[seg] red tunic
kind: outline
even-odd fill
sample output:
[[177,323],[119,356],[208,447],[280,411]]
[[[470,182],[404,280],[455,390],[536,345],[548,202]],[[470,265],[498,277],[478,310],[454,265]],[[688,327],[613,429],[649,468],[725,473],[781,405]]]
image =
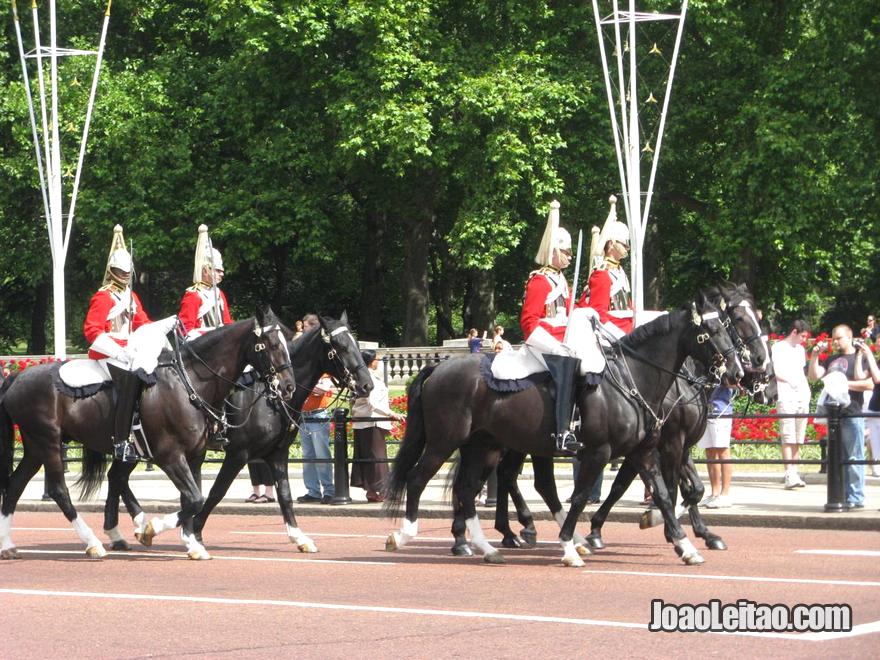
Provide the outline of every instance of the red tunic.
[[612,313],[611,292],[613,282],[611,274],[606,269],[598,268],[590,276],[588,284],[589,296],[589,301],[587,302],[585,293],[580,300],[580,304],[586,304],[597,312],[602,323],[610,322],[619,328],[625,333],[630,333],[633,328],[633,318],[631,314],[624,316],[619,316]]
[[544,268],[532,273],[526,287],[520,321],[524,339],[527,339],[539,324],[561,342],[564,338],[570,294],[567,282],[561,273],[549,268]]
[[[205,327],[216,327],[212,325],[206,325],[203,318],[198,315],[205,301],[197,287],[192,287],[187,289],[183,296],[178,314],[180,320],[184,327],[186,334],[194,329]],[[221,309],[222,323],[226,325],[231,324],[233,321],[230,315],[227,299],[224,292],[220,289],[220,305]]]
[[[112,292],[109,287],[102,287],[91,298],[89,308],[83,324],[83,331],[87,341],[91,344],[100,334],[121,332],[126,334],[151,321],[146,313],[140,300],[136,293],[131,292],[133,317],[131,323],[126,332],[125,327],[127,320],[127,310],[123,310],[113,318],[109,318],[111,311],[117,304],[119,300]],[[115,336],[111,335],[112,339],[121,346],[127,346],[127,338],[123,336]],[[97,354],[93,356],[90,351],[89,357],[93,359],[101,359],[107,356]]]

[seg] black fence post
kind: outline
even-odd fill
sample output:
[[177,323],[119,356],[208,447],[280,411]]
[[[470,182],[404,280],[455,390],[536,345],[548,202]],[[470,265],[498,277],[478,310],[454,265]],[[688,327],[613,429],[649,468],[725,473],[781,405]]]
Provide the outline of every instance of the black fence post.
[[348,504],[352,502],[349,492],[348,447],[347,437],[348,410],[344,408],[336,408],[334,412],[334,455],[333,459],[334,465],[334,496],[330,504]]
[[827,474],[827,436],[819,439],[819,443],[820,453],[820,457],[821,463],[819,473],[822,474]]
[[841,420],[842,406],[835,404],[827,404],[828,414],[827,475],[827,501],[825,505],[825,512],[842,512],[844,508],[844,468],[842,464],[843,456],[843,451],[841,433]]

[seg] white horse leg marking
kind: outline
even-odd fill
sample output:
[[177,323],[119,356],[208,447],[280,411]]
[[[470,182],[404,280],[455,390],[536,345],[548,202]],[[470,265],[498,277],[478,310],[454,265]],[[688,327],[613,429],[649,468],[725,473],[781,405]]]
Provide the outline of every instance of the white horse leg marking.
[[561,543],[564,552],[562,562],[564,566],[573,567],[583,567],[585,564],[581,557],[575,548],[573,541],[569,540]]
[[471,535],[472,544],[484,555],[493,555],[498,554],[498,550],[491,546],[484,534],[480,525],[477,514],[475,516],[466,520],[466,526]]
[[8,515],[9,516],[0,514],[0,551],[6,551],[14,549],[15,545],[11,538],[12,514]]
[[180,536],[182,541],[186,547],[188,558],[195,560],[208,560],[213,559],[201,543],[197,539],[195,534],[189,535],[181,527]]
[[685,564],[690,565],[702,564],[705,560],[700,554],[687,536],[686,536],[681,539],[674,539],[675,546],[681,550],[682,554],[681,558]]
[[174,512],[161,517],[154,517],[150,522],[154,532],[157,536],[163,532],[177,527],[179,520],[178,512]]
[[73,521],[73,528],[79,537],[86,545],[86,554],[91,557],[100,558],[106,556],[107,552],[98,538],[97,538],[92,530],[81,517],[77,516]]
[[125,542],[124,538],[120,532],[118,526],[111,529],[105,530],[105,533],[108,537],[113,543],[120,542]]
[[318,552],[316,545],[312,539],[301,531],[299,527],[293,527],[288,524],[285,524],[288,536],[293,544],[294,543],[301,552],[306,553],[314,553]]
[[[573,531],[572,540],[578,553],[582,555],[588,555],[592,553],[584,537],[575,531]],[[566,518],[566,514],[560,509],[554,516],[555,519],[560,529],[562,528]]]
[[400,532],[392,532],[386,541],[386,550],[392,551],[402,548],[411,540],[417,536],[418,532],[418,521],[410,521],[404,517]]
[[142,511],[132,518],[135,525],[134,533],[136,537],[140,534],[142,534],[144,530],[146,520],[145,513]]

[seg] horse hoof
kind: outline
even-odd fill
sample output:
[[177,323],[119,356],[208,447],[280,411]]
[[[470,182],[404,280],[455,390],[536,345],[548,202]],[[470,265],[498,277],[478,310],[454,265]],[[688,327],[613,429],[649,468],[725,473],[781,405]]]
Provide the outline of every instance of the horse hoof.
[[493,564],[505,564],[506,560],[501,553],[496,551],[496,552],[491,553],[484,555],[483,559],[484,563]]
[[565,556],[562,560],[563,566],[570,567],[584,567],[585,565],[584,561],[578,556]]
[[452,547],[451,551],[454,556],[469,557],[474,555],[473,551],[469,545],[465,543],[466,544],[456,545]]
[[536,547],[537,543],[537,532],[533,530],[523,529],[520,533],[520,538],[523,542],[523,546],[527,548],[532,548]]
[[390,533],[386,540],[385,547],[385,551],[395,551],[399,549],[399,545],[395,533]]
[[110,548],[111,551],[130,551],[131,547],[126,540],[116,540],[111,543]]
[[13,547],[3,550],[0,554],[0,560],[14,560],[23,559],[17,548]]
[[211,560],[212,558],[210,554],[206,550],[203,549],[199,550],[192,550],[188,551],[187,555],[190,560],[202,561]]
[[600,535],[596,534],[591,534],[585,539],[588,544],[590,548],[598,550],[605,549],[605,545]]
[[520,539],[515,536],[509,535],[505,535],[501,542],[502,547],[507,548],[514,549],[523,548],[523,543]]
[[682,557],[685,564],[690,566],[703,564],[706,560],[698,553],[693,553],[693,554]]
[[588,556],[591,554],[590,549],[586,546],[579,544],[575,546],[575,549],[580,556]]
[[307,543],[302,543],[297,546],[297,549],[302,553],[317,553],[318,550],[314,542],[305,542]]
[[98,546],[93,546],[86,549],[86,554],[88,558],[95,559],[101,559],[106,556],[107,552],[103,545],[96,545]]
[[727,550],[727,547],[723,540],[719,538],[713,539],[706,539],[706,547],[711,550]]
[[142,533],[138,534],[136,533],[135,535],[138,541],[143,545],[147,547],[151,546],[156,534],[151,522],[148,522]]

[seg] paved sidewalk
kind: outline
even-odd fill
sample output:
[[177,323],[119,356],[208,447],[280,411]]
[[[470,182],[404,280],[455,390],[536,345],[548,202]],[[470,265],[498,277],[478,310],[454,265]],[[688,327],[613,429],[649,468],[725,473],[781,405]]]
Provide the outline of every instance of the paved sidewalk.
[[[824,510],[827,493],[825,474],[804,474],[807,487],[790,490],[783,489],[781,473],[735,473],[731,490],[732,507],[725,509],[701,509],[708,525],[752,526],[815,529],[880,530],[880,478],[868,476],[866,480],[866,505],[864,509],[828,514]],[[161,471],[146,472],[139,470],[132,475],[132,489],[149,515],[177,510],[178,493]],[[382,516],[381,505],[366,502],[362,489],[351,489],[352,503],[325,505],[294,505],[297,516]],[[279,515],[278,504],[247,504],[243,501],[252,492],[246,469],[231,486],[217,513]],[[420,518],[451,518],[451,511],[445,491],[445,471],[428,485],[421,502]],[[637,480],[612,511],[609,521],[637,521],[645,507],[641,505],[644,486]],[[28,485],[18,506],[19,510],[59,511],[53,501],[42,501],[43,485],[41,472]],[[528,467],[518,483],[536,518],[549,519],[546,507],[534,489]],[[557,482],[561,498],[568,498],[572,490],[571,472],[565,465],[557,467]],[[106,488],[106,481],[98,498],[85,502],[74,500],[78,510],[84,512],[102,512]],[[290,471],[291,487],[294,497],[304,493],[300,465],[292,465]],[[217,473],[208,466],[203,477],[203,492],[208,492]],[[606,469],[602,495],[607,495],[616,473]],[[71,472],[66,477],[73,497],[79,494],[73,484],[78,474]],[[478,506],[479,517],[487,520],[493,517],[493,510]],[[590,504],[583,517],[585,521],[597,507]],[[703,475],[707,488],[709,480]]]

